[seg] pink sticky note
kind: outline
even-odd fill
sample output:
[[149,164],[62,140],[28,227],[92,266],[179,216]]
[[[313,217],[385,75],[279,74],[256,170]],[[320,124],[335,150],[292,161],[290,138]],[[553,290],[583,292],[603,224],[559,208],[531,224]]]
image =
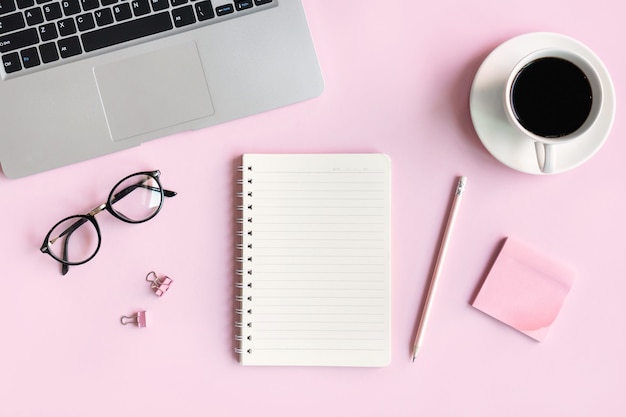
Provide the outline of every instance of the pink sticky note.
[[556,318],[574,281],[576,273],[569,267],[509,237],[505,243],[472,305],[487,314],[503,322],[538,341],[542,341]]

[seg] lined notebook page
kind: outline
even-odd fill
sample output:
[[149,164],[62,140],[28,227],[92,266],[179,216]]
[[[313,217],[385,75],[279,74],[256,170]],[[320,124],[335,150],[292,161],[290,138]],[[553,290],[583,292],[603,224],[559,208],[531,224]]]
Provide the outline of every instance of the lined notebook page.
[[381,154],[267,155],[247,154],[242,157],[240,255],[239,286],[239,346],[240,362],[245,365],[377,366],[386,366],[390,360],[390,159]]

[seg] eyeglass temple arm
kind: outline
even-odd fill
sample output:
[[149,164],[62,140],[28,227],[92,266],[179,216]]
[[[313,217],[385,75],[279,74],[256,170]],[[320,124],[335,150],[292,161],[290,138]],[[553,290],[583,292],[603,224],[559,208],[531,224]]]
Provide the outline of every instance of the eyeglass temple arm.
[[[71,237],[71,233],[72,232],[68,233],[67,237],[64,241],[63,247],[62,258],[65,261],[67,261],[68,257],[67,254],[69,243],[69,238]],[[65,262],[61,262],[61,271],[62,275],[66,275],[69,270],[69,263]]]

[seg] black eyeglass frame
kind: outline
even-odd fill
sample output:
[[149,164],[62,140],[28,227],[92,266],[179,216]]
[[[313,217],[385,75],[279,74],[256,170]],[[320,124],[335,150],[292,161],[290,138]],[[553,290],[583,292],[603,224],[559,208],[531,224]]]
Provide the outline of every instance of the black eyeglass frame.
[[[159,213],[163,205],[164,197],[173,197],[178,194],[173,191],[164,189],[159,179],[160,173],[159,169],[152,171],[144,171],[131,174],[123,178],[114,185],[110,192],[106,202],[101,204],[86,214],[69,216],[56,223],[49,231],[46,236],[40,249],[42,253],[46,253],[58,262],[62,264],[62,275],[65,275],[69,270],[69,266],[74,266],[83,264],[93,259],[100,249],[102,238],[100,228],[95,218],[98,213],[106,210],[114,217],[127,223],[136,224],[142,223],[152,219]],[[126,196],[132,191],[130,186],[114,194],[119,185],[135,176],[146,176],[154,179],[158,186],[161,196],[160,202],[158,207],[151,215],[144,219],[134,220],[124,216],[114,210],[112,205]],[[54,254],[49,245],[52,232],[61,224],[75,218],[77,221],[53,241],[65,235],[71,234],[81,226],[87,222],[91,222],[96,232],[98,238],[98,242],[94,251],[90,256],[83,260],[74,262],[62,258]],[[67,246],[68,236],[65,241],[63,253],[67,253]],[[141,186],[140,182],[135,186]],[[154,191],[154,187],[150,187]]]

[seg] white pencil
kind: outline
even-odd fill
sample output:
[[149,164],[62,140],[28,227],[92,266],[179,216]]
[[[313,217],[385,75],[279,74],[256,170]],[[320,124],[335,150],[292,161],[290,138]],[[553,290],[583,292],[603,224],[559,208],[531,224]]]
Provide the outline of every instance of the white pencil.
[[467,178],[463,176],[459,178],[454,194],[452,205],[448,217],[447,222],[437,257],[430,283],[427,296],[422,312],[413,348],[413,356],[412,361],[414,362],[418,351],[421,345],[431,308],[432,303],[437,286],[441,268],[447,252],[448,244],[455,221],[461,197],[465,189]]

